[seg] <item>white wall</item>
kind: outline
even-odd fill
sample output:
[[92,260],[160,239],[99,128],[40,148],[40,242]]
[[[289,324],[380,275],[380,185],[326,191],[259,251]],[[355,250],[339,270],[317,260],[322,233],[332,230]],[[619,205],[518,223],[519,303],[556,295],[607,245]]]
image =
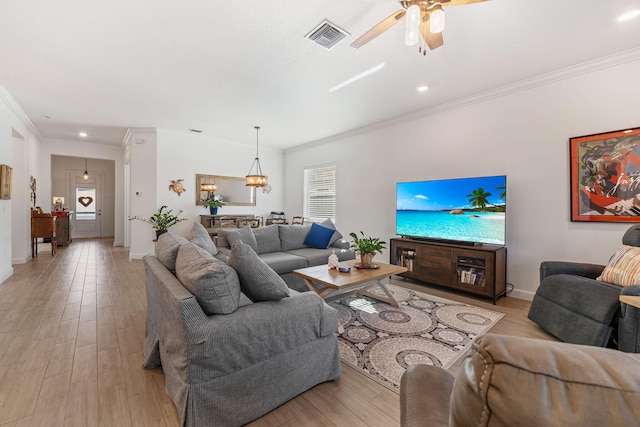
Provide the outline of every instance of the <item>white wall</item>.
[[40,173],[37,167],[37,159],[39,151],[39,143],[33,126],[24,113],[4,87],[0,86],[0,163],[14,167],[13,182],[13,195],[11,200],[0,200],[0,284],[13,274],[12,263],[24,263],[31,257],[30,244],[29,177],[33,176],[39,179]]
[[513,296],[530,299],[537,288],[539,263],[544,260],[571,260],[604,264],[617,247],[628,224],[570,222],[569,173],[569,137],[640,126],[640,61],[636,60],[504,95],[499,97],[398,123],[391,123],[327,141],[291,149],[285,152],[286,212],[301,212],[303,204],[303,170],[305,166],[335,161],[337,165],[337,228],[346,236],[349,232],[363,230],[366,234],[389,239],[395,235],[395,183],[406,181],[506,174],[508,185],[507,239],[508,255],[508,281],[515,286]]
[[[251,146],[195,134],[184,132],[178,132],[157,128],[155,137],[150,137],[141,144],[143,138],[136,135],[130,136],[128,145],[131,149],[131,216],[138,215],[147,218],[160,206],[166,205],[175,212],[182,210],[182,216],[191,220],[182,222],[171,228],[171,232],[188,238],[193,221],[199,221],[199,215],[208,214],[208,210],[204,207],[195,204],[196,192],[196,174],[205,174],[244,177],[248,171],[254,158],[255,146]],[[263,172],[268,175],[273,190],[268,195],[258,188],[256,198],[256,206],[224,206],[218,213],[235,214],[251,214],[267,216],[270,212],[283,210],[283,151],[266,148],[260,146],[260,156]],[[140,221],[131,221],[131,233],[130,258],[139,258],[155,250],[152,241],[155,237],[154,230],[147,224]],[[180,195],[168,189],[172,180],[183,179],[186,191]],[[147,194],[153,184],[153,194]],[[145,187],[143,194],[141,184]]]

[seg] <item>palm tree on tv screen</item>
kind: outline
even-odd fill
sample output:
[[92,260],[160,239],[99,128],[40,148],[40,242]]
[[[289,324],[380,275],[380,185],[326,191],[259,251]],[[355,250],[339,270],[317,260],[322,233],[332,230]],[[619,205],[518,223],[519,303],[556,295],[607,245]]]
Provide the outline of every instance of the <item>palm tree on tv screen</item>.
[[469,201],[473,207],[481,208],[479,210],[484,210],[488,204],[491,204],[487,199],[492,195],[490,192],[486,192],[481,186],[477,189],[473,190],[471,194],[467,194],[466,197],[469,197]]

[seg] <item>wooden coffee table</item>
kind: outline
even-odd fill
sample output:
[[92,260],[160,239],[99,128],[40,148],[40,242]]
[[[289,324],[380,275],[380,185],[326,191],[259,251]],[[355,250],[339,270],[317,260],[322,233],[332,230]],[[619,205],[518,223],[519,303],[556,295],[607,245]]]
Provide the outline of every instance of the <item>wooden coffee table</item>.
[[[366,295],[370,297],[387,303],[396,307],[400,307],[398,303],[385,285],[380,280],[384,278],[396,274],[400,274],[408,270],[404,267],[378,262],[373,263],[379,267],[374,269],[359,269],[354,267],[354,264],[358,263],[357,259],[344,262],[340,262],[340,266],[351,266],[351,271],[347,273],[340,272],[335,269],[329,269],[326,264],[317,266],[294,270],[294,274],[303,278],[308,288],[324,298],[337,291],[346,291],[359,289],[358,293]],[[382,289],[386,296],[375,294],[367,291],[366,287],[377,286]],[[325,289],[318,289],[317,284],[325,286]]]

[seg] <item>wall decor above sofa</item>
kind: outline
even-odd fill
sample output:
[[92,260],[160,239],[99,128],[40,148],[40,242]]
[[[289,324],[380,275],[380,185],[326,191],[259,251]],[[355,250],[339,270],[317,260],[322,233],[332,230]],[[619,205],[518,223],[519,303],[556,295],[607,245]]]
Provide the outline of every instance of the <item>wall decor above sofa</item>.
[[571,221],[625,222],[640,222],[640,127],[570,138],[571,210]]

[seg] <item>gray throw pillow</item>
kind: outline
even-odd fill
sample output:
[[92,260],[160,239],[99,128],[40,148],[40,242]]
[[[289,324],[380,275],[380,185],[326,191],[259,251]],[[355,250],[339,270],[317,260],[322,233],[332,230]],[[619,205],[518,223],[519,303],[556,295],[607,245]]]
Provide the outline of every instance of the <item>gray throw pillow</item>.
[[176,258],[180,245],[188,243],[186,239],[180,236],[168,232],[160,235],[157,241],[155,251],[156,257],[163,265],[166,268],[170,271],[175,274],[176,264]]
[[286,251],[308,247],[304,243],[306,237],[310,230],[311,225],[279,225],[279,233],[282,251]]
[[266,226],[253,229],[253,233],[257,242],[258,251],[256,252],[259,254],[275,252],[280,252],[281,250],[280,240],[279,233],[279,229],[277,224],[274,224]]
[[194,222],[191,231],[191,237],[190,241],[196,245],[204,249],[209,253],[214,256],[219,252],[205,227],[199,222]]
[[228,258],[228,265],[232,267],[236,270],[240,280],[240,286],[243,293],[254,302],[263,301],[278,300],[289,296],[289,290],[283,279],[262,260],[258,256],[251,248],[250,246],[239,240],[232,244],[231,252]]
[[250,226],[246,226],[238,229],[222,229],[219,231],[219,235],[222,234],[226,239],[231,246],[232,246],[235,241],[239,240],[248,245],[252,248],[254,252],[258,253],[258,247],[256,239]]
[[343,236],[336,228],[332,220],[328,218],[319,224],[321,225],[328,228],[335,230],[336,230],[330,240],[329,245],[329,246],[333,245],[334,242],[342,238]]
[[230,314],[238,308],[240,300],[240,282],[236,271],[227,265],[211,256],[207,251],[191,243],[187,243],[180,246],[176,262],[176,275],[184,287],[194,295],[199,304],[207,315],[222,314]]

